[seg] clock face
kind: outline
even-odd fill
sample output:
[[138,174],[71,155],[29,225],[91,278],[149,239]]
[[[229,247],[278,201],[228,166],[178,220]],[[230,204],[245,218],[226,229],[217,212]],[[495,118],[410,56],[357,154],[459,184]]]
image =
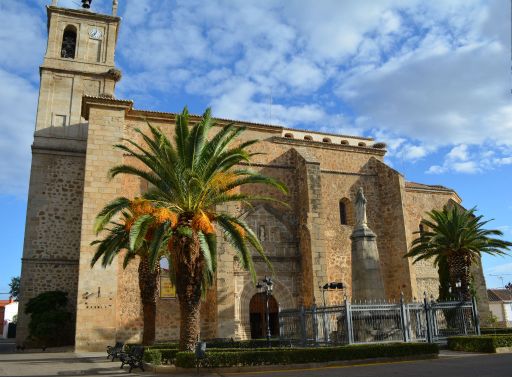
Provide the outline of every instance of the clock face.
[[101,39],[103,34],[102,31],[96,28],[92,28],[91,30],[90,28],[89,34],[90,38],[97,39]]

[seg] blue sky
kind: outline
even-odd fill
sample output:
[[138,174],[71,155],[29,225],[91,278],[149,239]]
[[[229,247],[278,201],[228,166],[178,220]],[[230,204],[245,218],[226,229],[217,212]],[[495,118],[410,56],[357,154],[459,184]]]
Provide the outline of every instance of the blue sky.
[[[404,1],[400,0],[362,1],[315,0],[259,1],[244,0],[180,1],[119,0],[122,21],[115,61],[124,74],[116,90],[117,97],[133,99],[137,108],[177,112],[187,104],[194,114],[211,105],[216,116],[347,134],[371,136],[388,144],[387,162],[405,175],[408,180],[448,186],[457,190],[467,208],[477,206],[480,214],[495,219],[490,226],[503,230],[507,239],[512,240],[512,138],[510,1]],[[10,278],[20,273],[30,160],[39,82],[38,66],[42,63],[46,42],[46,15],[44,7],[51,1],[21,0],[1,0],[0,5],[0,169],[0,233],[1,239],[0,292],[5,292]],[[512,259],[484,257],[484,268],[489,287],[501,286],[500,280],[488,274],[512,274]],[[93,0],[93,11],[109,13],[111,0]],[[60,0],[58,5],[76,8],[79,0]],[[269,105],[272,95],[272,112]]]

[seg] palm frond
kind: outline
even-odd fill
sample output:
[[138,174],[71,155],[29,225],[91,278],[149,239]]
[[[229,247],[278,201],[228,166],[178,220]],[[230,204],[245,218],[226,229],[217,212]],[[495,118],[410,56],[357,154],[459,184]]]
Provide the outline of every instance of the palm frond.
[[106,205],[98,214],[95,219],[94,226],[94,231],[96,235],[103,230],[108,223],[112,220],[112,218],[125,209],[129,208],[131,202],[128,198],[124,197],[118,197]]

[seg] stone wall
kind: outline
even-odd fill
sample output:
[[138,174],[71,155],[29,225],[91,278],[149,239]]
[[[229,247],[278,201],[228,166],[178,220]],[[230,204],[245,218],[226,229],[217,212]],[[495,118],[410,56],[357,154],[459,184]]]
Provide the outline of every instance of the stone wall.
[[[405,201],[406,223],[406,233],[409,247],[414,239],[419,236],[413,233],[419,231],[419,226],[422,219],[425,218],[425,213],[434,209],[441,209],[451,200],[457,199],[456,194],[449,190],[441,191],[431,191],[408,188],[406,191]],[[415,271],[418,289],[414,296],[421,299],[425,293],[430,297],[438,298],[439,294],[439,279],[437,270],[432,261],[426,260],[412,264]]]
[[22,344],[28,335],[28,326],[29,318],[23,313],[27,301],[41,293],[52,290],[61,290],[68,293],[68,308],[75,317],[78,276],[78,265],[84,170],[84,158],[82,154],[59,150],[38,149],[35,145],[32,160],[32,165],[27,212],[25,238],[22,264],[20,302],[17,333],[17,343]]
[[122,153],[111,146],[118,143],[123,135],[124,121],[124,109],[122,103],[107,109],[103,108],[92,109],[88,115],[89,122],[85,174],[84,198],[81,224],[82,228],[81,235],[77,311],[76,350],[104,350],[106,346],[115,342],[117,329],[118,292],[118,280],[119,270],[116,262],[104,269],[99,263],[92,269],[90,265],[95,249],[89,244],[97,238],[93,232],[94,219],[104,205],[123,193],[120,177],[109,179],[108,172],[113,165],[122,163]]
[[372,210],[377,212],[372,216],[376,220],[373,226],[369,221],[369,226],[377,235],[377,241],[386,295],[389,299],[398,299],[403,291],[406,300],[411,300],[416,292],[416,280],[409,260],[403,257],[408,251],[405,229],[404,189],[405,185],[404,178],[398,172],[373,158],[370,162],[371,167],[378,175],[377,182],[372,189],[378,191],[375,195],[379,197],[379,202]]

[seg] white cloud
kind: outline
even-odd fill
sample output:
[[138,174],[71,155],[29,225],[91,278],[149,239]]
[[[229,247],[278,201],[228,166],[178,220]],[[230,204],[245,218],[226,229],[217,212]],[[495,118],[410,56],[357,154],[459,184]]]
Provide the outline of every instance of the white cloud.
[[447,158],[450,160],[455,160],[466,161],[468,158],[468,149],[467,145],[463,144],[462,144],[455,147],[447,154]]
[[18,196],[22,197],[26,195],[26,188],[28,184],[28,176],[31,158],[30,145],[32,141],[37,103],[37,89],[28,81],[0,69],[0,115],[0,128],[2,136],[0,140],[0,193]]
[[[118,96],[135,98],[137,107],[179,111],[185,103],[171,103],[167,98],[172,92],[177,101],[192,97],[203,103],[212,105],[214,113],[219,116],[361,135],[374,136],[388,144],[388,158],[416,162],[440,150],[449,150],[444,160],[429,168],[430,173],[454,172],[471,173],[512,164],[512,107],[510,103],[509,31],[509,5],[500,1],[458,0],[429,2],[398,0],[343,2],[336,0],[305,1],[301,0],[279,1],[235,0],[158,2],[149,0],[121,2],[122,21],[116,58],[125,75],[118,88]],[[14,0],[0,1],[0,69],[4,73],[3,93],[17,93],[21,87],[29,93],[20,103],[30,108],[38,81],[37,66],[42,60],[46,36],[44,11],[40,3],[29,5]],[[93,10],[110,13],[111,1],[93,1]],[[5,107],[4,119],[16,119],[16,102],[12,109]],[[28,154],[30,137],[23,136],[23,144],[16,148]],[[77,7],[75,0],[61,0],[59,5]],[[16,136],[5,126],[3,141]],[[269,101],[271,91],[273,99],[271,119]],[[483,147],[495,152],[484,156]]]
[[491,267],[487,269],[490,274],[495,274],[510,273],[511,270],[512,272],[512,263],[503,263],[503,264]]
[[477,163],[473,161],[465,161],[463,162],[454,162],[452,166],[452,168],[455,172],[466,173],[476,173],[480,171],[480,169]]
[[493,160],[494,164],[499,165],[508,165],[512,164],[512,157],[506,157],[502,158],[497,158]]
[[0,112],[1,116],[0,121],[0,194],[25,197],[28,184],[28,176],[30,167],[31,155],[30,147],[35,123],[39,77],[37,67],[43,60],[46,32],[42,18],[43,9],[35,8],[26,3],[12,0],[0,1],[0,45],[2,49],[0,56]]
[[429,153],[428,149],[424,146],[416,145],[405,145],[401,150],[398,156],[401,157],[406,160],[410,160],[412,161],[420,159],[424,157]]
[[42,22],[38,11],[19,1],[12,0],[0,1],[0,45],[2,49],[0,56],[0,67],[10,70],[14,70],[28,74],[32,81],[38,80],[38,71],[33,69],[42,62],[44,51],[44,40],[46,37],[46,31]]
[[439,174],[451,171],[459,173],[468,173],[470,174],[480,172],[485,164],[485,159],[477,159],[476,154],[472,155],[470,154],[468,146],[465,144],[461,144],[452,148],[446,155],[442,166],[436,165],[430,167],[427,171],[427,173],[434,174]]

